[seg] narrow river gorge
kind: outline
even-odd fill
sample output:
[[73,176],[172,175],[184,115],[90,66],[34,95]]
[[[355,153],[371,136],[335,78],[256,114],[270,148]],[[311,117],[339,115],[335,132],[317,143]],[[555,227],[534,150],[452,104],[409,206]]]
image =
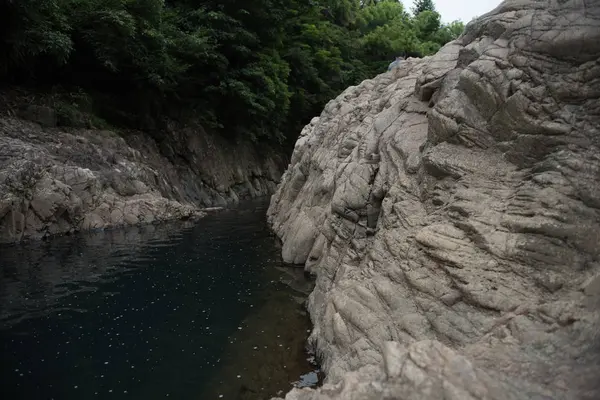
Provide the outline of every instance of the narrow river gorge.
[[280,251],[265,222],[266,203],[254,201],[235,209],[208,216],[196,223],[174,223],[60,237],[50,241],[0,247],[0,349],[2,353],[0,397],[7,399],[169,398],[182,399],[261,399],[283,394],[296,385],[314,385],[319,372],[304,348],[311,324],[303,303],[313,284],[300,271],[284,267],[279,256]]

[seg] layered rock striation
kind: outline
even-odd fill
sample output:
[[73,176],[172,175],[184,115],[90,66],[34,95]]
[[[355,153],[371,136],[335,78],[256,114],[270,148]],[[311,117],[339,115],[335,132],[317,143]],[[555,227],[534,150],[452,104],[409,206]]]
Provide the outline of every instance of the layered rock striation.
[[600,1],[507,0],[491,12],[469,23],[463,35],[431,57],[404,60],[399,68],[347,89],[304,128],[268,212],[269,223],[281,240],[284,261],[302,265],[318,278],[308,303],[314,326],[310,339],[328,376],[324,388],[292,390],[286,400],[368,399],[600,399],[600,63]]
[[110,131],[87,129],[63,129],[21,119],[0,118],[0,242],[14,242],[70,232],[159,222],[165,220],[194,218],[203,215],[202,208],[228,205],[242,199],[272,194],[280,177],[284,160],[274,150],[260,154],[250,142],[232,143],[198,129],[172,129],[159,142],[138,131],[122,136]]

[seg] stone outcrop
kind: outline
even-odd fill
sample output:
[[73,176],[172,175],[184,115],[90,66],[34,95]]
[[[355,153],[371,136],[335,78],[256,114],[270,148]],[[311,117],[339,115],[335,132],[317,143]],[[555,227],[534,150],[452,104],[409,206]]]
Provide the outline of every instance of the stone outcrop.
[[87,129],[62,129],[53,127],[52,111],[39,107],[32,113],[34,122],[11,118],[0,118],[0,242],[12,242],[56,234],[128,225],[145,224],[174,219],[186,219],[201,216],[203,207],[223,206],[236,202],[240,199],[267,195],[274,192],[284,161],[274,152],[259,154],[250,143],[231,143],[197,129],[170,129],[158,143],[147,135],[135,131],[121,136],[109,131]]
[[468,24],[464,34],[431,57],[405,60],[398,68],[346,90],[304,128],[268,212],[269,223],[283,242],[282,253],[285,262],[301,264],[318,278],[308,303],[314,326],[310,339],[328,376],[323,389],[293,389],[286,400],[367,399],[600,399],[600,52],[600,0],[508,0],[489,13]]

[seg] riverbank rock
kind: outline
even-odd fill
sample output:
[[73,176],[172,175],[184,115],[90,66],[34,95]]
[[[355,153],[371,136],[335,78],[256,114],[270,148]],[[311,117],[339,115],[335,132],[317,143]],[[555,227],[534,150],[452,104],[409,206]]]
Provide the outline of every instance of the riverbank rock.
[[328,378],[320,390],[293,390],[286,400],[363,399],[600,399],[600,304],[598,298],[600,275],[600,1],[510,0],[469,24],[464,34],[431,57],[405,60],[398,68],[346,90],[304,128],[268,212],[269,223],[282,241],[283,260],[302,265],[318,278],[308,301],[314,326],[309,343],[315,347]]
[[168,131],[159,143],[143,133],[129,133],[123,137],[111,131],[57,128],[46,124],[40,125],[39,118],[34,118],[35,122],[11,118],[0,118],[0,242],[12,242],[77,231],[160,222],[165,220],[194,218],[204,215],[203,207],[222,207],[245,198],[258,197],[273,193],[284,161],[274,153],[261,157],[250,143],[230,143],[201,131],[189,129],[175,129]]

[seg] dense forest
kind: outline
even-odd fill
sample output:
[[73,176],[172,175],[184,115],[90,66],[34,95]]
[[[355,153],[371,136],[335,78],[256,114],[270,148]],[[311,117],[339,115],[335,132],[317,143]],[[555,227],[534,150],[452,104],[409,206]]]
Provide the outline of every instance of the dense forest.
[[396,0],[4,0],[0,10],[0,80],[8,85],[56,95],[64,109],[86,109],[110,125],[157,131],[169,120],[198,122],[209,129],[230,137],[241,135],[257,140],[284,141],[287,136],[294,138],[305,123],[320,112],[325,103],[347,87],[385,71],[388,64],[398,55],[421,56],[432,54],[463,31],[463,23],[442,24],[431,0],[417,0],[410,13]]

